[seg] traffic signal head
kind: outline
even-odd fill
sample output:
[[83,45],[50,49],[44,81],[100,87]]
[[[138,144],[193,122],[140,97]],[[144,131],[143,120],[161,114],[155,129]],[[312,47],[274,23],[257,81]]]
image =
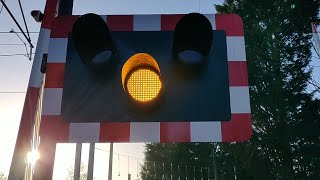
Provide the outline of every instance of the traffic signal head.
[[[247,75],[243,26],[241,18],[233,14],[202,15],[193,13],[186,15],[116,15],[100,16],[94,15],[72,16],[60,16],[54,20],[50,40],[46,73],[42,114],[45,122],[56,126],[49,126],[46,132],[57,133],[56,128],[64,129],[65,137],[69,137],[69,142],[186,142],[203,142],[246,141],[252,133],[249,94],[249,85],[247,79]],[[86,40],[80,39],[88,34],[76,28],[78,23],[91,16],[95,20],[90,27],[98,26],[105,31],[100,35],[108,37],[95,48],[93,44],[104,38],[93,37],[101,30],[87,28],[90,35],[96,41]]]
[[100,16],[93,14],[87,14],[80,17],[75,21],[69,38],[62,103],[62,116],[69,122],[120,122],[133,121],[144,122],[148,121],[155,122],[167,121],[171,122],[184,121],[228,121],[231,117],[230,101],[228,77],[228,65],[226,47],[226,36],[224,31],[213,31],[211,23],[203,14],[193,13],[184,16],[180,19],[172,30],[164,31],[145,30],[141,31],[110,31],[108,25]]

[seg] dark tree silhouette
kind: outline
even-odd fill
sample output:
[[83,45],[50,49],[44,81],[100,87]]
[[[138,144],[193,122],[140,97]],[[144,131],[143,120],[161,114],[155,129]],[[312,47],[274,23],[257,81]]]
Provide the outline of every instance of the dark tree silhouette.
[[[175,168],[179,165],[190,167],[188,179],[193,177],[191,167],[211,167],[210,178],[214,177],[214,169],[216,169],[218,179],[234,179],[235,175],[239,179],[320,179],[320,100],[308,91],[307,87],[310,82],[310,75],[312,71],[310,67],[311,55],[311,22],[319,22],[319,1],[287,0],[270,0],[266,1],[244,0],[226,0],[223,5],[217,5],[216,8],[219,13],[232,13],[239,14],[243,19],[245,32],[246,48],[250,88],[251,103],[253,123],[253,135],[250,141],[243,143],[216,143],[212,144],[206,143],[146,144],[146,160],[142,168],[141,179],[155,179],[151,176],[155,174],[159,176],[163,174],[167,177],[171,177],[171,168],[167,165],[172,163]],[[177,168],[172,175],[176,178],[186,176],[185,170],[178,175]],[[195,171],[196,179],[201,179],[201,174],[199,168]],[[166,169],[162,169],[161,163],[167,164]],[[203,171],[202,176],[209,177]]]

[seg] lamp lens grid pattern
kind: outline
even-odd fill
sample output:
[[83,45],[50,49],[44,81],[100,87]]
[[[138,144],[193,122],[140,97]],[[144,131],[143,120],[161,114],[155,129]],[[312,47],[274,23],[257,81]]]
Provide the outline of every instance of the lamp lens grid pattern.
[[150,101],[157,97],[161,89],[162,85],[159,75],[152,71],[148,69],[138,69],[132,73],[127,82],[127,89],[130,95],[136,100],[141,102],[145,102]]

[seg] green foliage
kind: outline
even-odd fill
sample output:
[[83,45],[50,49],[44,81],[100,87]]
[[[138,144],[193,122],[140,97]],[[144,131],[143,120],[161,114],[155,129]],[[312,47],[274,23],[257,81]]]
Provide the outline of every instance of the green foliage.
[[[161,163],[167,164],[164,174],[169,178],[171,174],[169,164],[182,165],[209,167],[213,170],[216,163],[218,179],[233,179],[235,175],[239,179],[320,179],[320,101],[307,92],[307,88],[312,70],[309,65],[311,58],[311,22],[318,22],[319,1],[273,0],[264,1],[260,0],[226,0],[224,4],[215,6],[219,13],[232,13],[239,14],[243,19],[245,32],[246,48],[250,88],[253,128],[253,135],[250,141],[245,143],[221,143],[213,145],[205,143],[146,144],[146,161],[142,169],[142,179],[152,179],[146,175],[163,174]],[[200,180],[199,169],[196,173],[196,178]],[[154,170],[153,162],[159,163]],[[291,4],[295,4],[295,9],[291,8]],[[213,156],[212,149],[214,149],[215,156]],[[209,177],[213,177],[212,170]]]

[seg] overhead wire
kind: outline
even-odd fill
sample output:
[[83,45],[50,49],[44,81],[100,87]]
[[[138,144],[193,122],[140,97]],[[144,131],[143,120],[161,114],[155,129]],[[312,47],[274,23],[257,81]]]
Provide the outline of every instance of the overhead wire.
[[[11,35],[11,32],[1,31],[0,34],[9,34],[10,33]],[[29,34],[34,33],[36,33],[37,34],[41,32],[29,32]],[[25,33],[23,32],[15,32],[18,33]]]
[[[311,46],[312,46],[315,52],[318,56],[318,60],[320,57],[320,51],[319,53],[313,42],[311,42]],[[315,41],[315,43],[316,43],[316,42]],[[319,41],[319,43],[320,43],[320,42]]]
[[[134,159],[136,159],[145,160],[142,158],[140,158],[127,155],[119,153],[114,152],[114,154],[122,156],[127,157]],[[111,152],[109,151],[104,149],[98,148],[97,147],[94,149],[100,150],[106,152]]]
[[[24,45],[25,46],[26,54],[27,54],[27,56],[29,56],[29,58],[31,60],[31,55],[29,55],[29,54],[26,43],[23,40],[17,33],[15,33],[15,31],[13,29],[10,32],[12,32],[12,33],[16,34],[17,37],[20,39],[20,40]],[[32,49],[30,49],[31,51]],[[31,47],[30,48],[31,48]]]
[[[25,42],[23,40],[18,34],[18,33],[13,30],[9,31],[11,32],[5,32],[8,33],[14,33],[19,39],[22,43],[23,44],[19,43],[20,44],[16,43],[0,44],[0,45],[5,46],[20,45],[24,45],[26,52],[26,54],[0,54],[0,57],[4,57],[17,56],[23,56],[28,57],[29,60],[31,60],[31,57],[33,53],[32,52],[32,49],[30,45],[30,54],[28,51],[27,46]],[[33,43],[31,44],[35,45],[37,44]]]
[[[23,56],[28,57],[28,55],[26,54],[0,54],[0,57],[5,57],[18,56]],[[32,54],[34,54],[33,52]]]
[[[312,37],[313,41],[312,39],[313,43],[312,41],[311,44],[314,50],[320,59],[320,52],[318,52],[318,50],[315,45],[316,44],[320,43],[319,40],[319,35],[317,31],[317,27],[315,23],[311,23],[312,28],[312,32],[313,36]],[[315,34],[317,35],[314,35]]]
[[[24,46],[25,48],[26,54],[0,54],[0,57],[17,56],[24,56],[28,57],[29,60],[31,60],[31,57],[33,53],[32,54],[32,49],[30,46],[30,53],[28,50],[27,45],[23,40],[18,34],[18,33],[12,30],[10,31],[12,32],[0,32],[3,33],[10,33],[10,34],[14,33],[19,39],[22,43],[0,43],[0,46]],[[36,45],[36,43],[32,43],[32,45]]]
[[310,80],[309,82],[315,89],[311,91],[315,92],[319,92],[320,94],[320,84],[314,80]]
[[[18,46],[23,45],[23,46],[26,44],[18,43],[0,43],[0,46]],[[36,43],[33,43],[33,45],[36,45]]]
[[[0,14],[1,14],[4,6],[2,5],[0,10]],[[4,1],[5,3],[5,0]]]
[[[15,56],[20,56],[22,55],[28,57],[29,60],[31,60],[31,55],[35,53],[32,53],[30,54],[27,49],[26,44],[21,38],[18,34],[20,33],[20,34],[24,32],[15,32],[17,31],[9,32],[2,32],[4,31],[0,32],[0,36],[2,34],[14,34],[12,33],[16,34],[22,43],[0,43],[0,46],[23,46],[21,45],[25,46],[26,51],[27,55],[23,54],[0,54],[0,57]],[[31,34],[31,33],[34,34],[39,34],[39,32],[35,32],[36,31],[32,32],[28,32]],[[31,43],[34,47],[37,43]],[[30,48],[30,52],[32,52],[32,48]]]
[[29,39],[26,34],[24,32],[20,25],[17,21],[13,14],[11,12],[7,5],[5,4],[4,0],[0,0],[0,1],[3,5],[5,9],[6,9],[10,16],[18,27],[21,32],[24,36],[30,45],[30,47],[34,48],[33,47],[30,37]]
[[24,94],[27,92],[16,92],[4,91],[0,91],[0,94]]
[[30,36],[28,28],[25,17],[24,12],[22,7],[21,2],[22,1],[18,0],[19,5],[20,9],[23,19],[27,34],[30,41],[29,44],[30,42],[30,54],[28,51],[26,46],[25,46],[30,62],[32,57],[31,56],[31,55],[33,47],[32,41]]
[[22,7],[21,2],[22,1],[18,0],[19,5],[20,9],[23,19],[27,33],[28,37],[30,40],[31,42],[31,40],[28,28],[25,17],[24,12]]
[[4,57],[15,56],[28,56],[25,54],[1,54],[0,57]]

